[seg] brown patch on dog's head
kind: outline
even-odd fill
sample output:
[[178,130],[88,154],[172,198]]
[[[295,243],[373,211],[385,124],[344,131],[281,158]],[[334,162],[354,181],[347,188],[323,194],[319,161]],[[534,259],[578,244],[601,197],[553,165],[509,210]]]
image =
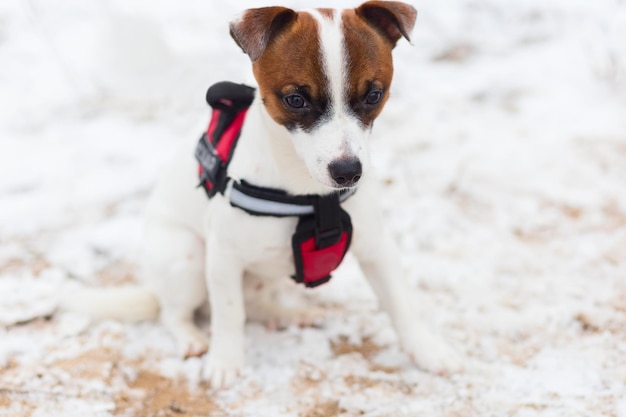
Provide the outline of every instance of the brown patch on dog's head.
[[409,35],[415,23],[416,11],[412,6],[398,2],[369,1],[353,10],[345,10],[343,14],[343,20],[346,50],[348,57],[349,90],[347,95],[350,107],[364,126],[371,126],[374,120],[380,113],[389,95],[389,90],[393,74],[393,65],[391,52],[398,40],[403,36],[409,41]]
[[[268,112],[276,122],[290,130],[301,128],[306,131],[312,129],[319,118],[326,113],[329,103],[326,88],[328,84],[324,71],[320,52],[320,41],[318,33],[318,23],[309,13],[299,12],[294,22],[278,36],[274,40],[267,48],[265,52],[253,65],[253,71],[258,82],[261,96]],[[285,100],[294,95],[298,95],[305,99],[308,107],[300,111],[296,108],[286,109]]]
[[381,111],[389,95],[389,91],[393,74],[393,65],[391,55],[392,47],[388,41],[382,37],[376,29],[358,15],[355,10],[347,10],[343,17],[346,48],[348,59],[348,94],[349,106],[364,126],[370,126]]
[[[240,21],[231,24],[231,34],[253,62],[253,71],[259,86],[259,92],[268,112],[276,122],[291,130],[297,127],[309,130],[318,118],[325,112],[328,102],[325,98],[324,86],[327,85],[319,52],[320,46],[317,21],[308,13],[282,8],[264,8],[247,10]],[[305,98],[312,107],[305,112],[285,111],[284,98],[296,94]]]

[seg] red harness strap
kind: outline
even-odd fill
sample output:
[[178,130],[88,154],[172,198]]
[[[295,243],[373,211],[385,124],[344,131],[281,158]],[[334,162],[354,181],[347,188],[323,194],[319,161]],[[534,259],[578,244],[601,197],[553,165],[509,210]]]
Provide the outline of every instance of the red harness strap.
[[224,164],[229,160],[234,149],[244,122],[248,109],[246,108],[237,113],[234,120],[232,122],[220,136],[216,138],[217,121],[220,119],[221,111],[217,109],[215,110],[210,124],[207,130],[207,137],[210,138],[215,147],[216,152]]
[[206,95],[207,101],[213,109],[211,120],[207,129],[196,149],[196,158],[199,162],[199,175],[201,183],[210,199],[218,192],[224,193],[227,181],[227,169],[237,144],[243,125],[247,111],[254,98],[254,88],[239,84],[224,82],[215,84],[209,88]]
[[213,85],[207,92],[207,101],[213,109],[212,116],[208,128],[198,143],[195,154],[199,164],[200,184],[205,190],[210,199],[218,192],[224,194],[229,181],[233,183],[230,198],[231,205],[240,208],[253,215],[268,216],[299,216],[299,221],[292,240],[295,268],[294,281],[313,288],[330,280],[331,274],[341,263],[350,245],[352,233],[352,227],[349,215],[340,207],[340,202],[349,197],[354,191],[350,190],[325,196],[315,195],[289,195],[281,190],[253,186],[245,181],[232,181],[227,174],[227,168],[231,160],[242,129],[247,111],[254,98],[254,89],[243,85],[224,82]]
[[331,272],[335,270],[341,263],[347,251],[350,241],[350,235],[343,231],[337,243],[324,248],[318,248],[314,236],[302,242],[294,242],[294,252],[299,254],[294,258],[296,262],[296,273],[292,278],[299,283],[303,283],[308,287],[313,287],[318,286],[329,281],[331,277]]

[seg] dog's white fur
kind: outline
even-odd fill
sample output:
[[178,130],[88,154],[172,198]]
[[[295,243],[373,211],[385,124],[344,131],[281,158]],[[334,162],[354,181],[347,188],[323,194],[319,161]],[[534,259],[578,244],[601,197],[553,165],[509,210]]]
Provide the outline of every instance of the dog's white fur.
[[[343,50],[343,37],[341,25],[341,19],[325,19],[316,9],[309,11],[316,19],[320,26],[319,33],[325,72],[329,82],[328,88],[332,99],[330,117],[312,133],[296,132],[292,134],[293,138],[292,142],[300,159],[305,162],[309,173],[318,183],[328,187],[333,187],[334,183],[327,172],[329,164],[342,158],[350,159],[355,158],[361,162],[364,173],[368,171],[369,159],[368,147],[369,137],[369,129],[365,129],[359,125],[355,117],[351,116],[344,100],[348,78],[346,70],[345,54]],[[316,193],[327,193],[328,189],[321,189]]]
[[[86,293],[70,302],[71,308],[97,316],[143,319],[155,316],[160,309],[161,320],[174,337],[183,355],[202,355],[208,348],[208,339],[192,322],[194,311],[209,300],[211,315],[211,345],[204,368],[204,376],[215,388],[232,384],[244,364],[244,324],[246,320],[246,299],[248,316],[253,319],[286,321],[290,318],[305,321],[313,319],[307,311],[281,310],[271,298],[272,292],[294,269],[291,253],[291,238],[298,219],[251,216],[231,206],[225,197],[218,195],[209,201],[202,190],[193,187],[197,182],[197,166],[193,158],[194,140],[184,147],[162,174],[148,203],[142,266],[143,287],[138,288]],[[289,131],[271,119],[259,98],[251,106],[229,173],[231,177],[247,179],[257,185],[282,189],[293,194],[325,194],[334,191],[332,178],[328,175],[328,165],[334,160],[348,156],[357,158],[362,162],[364,175],[368,172],[369,128],[362,127],[343,102],[347,80],[340,19],[330,20],[317,13],[312,13],[319,23],[325,70],[332,94],[331,115],[312,132]],[[376,188],[376,181],[362,181],[356,194],[342,205],[350,213],[355,230],[351,249],[378,298],[381,306],[390,316],[402,346],[421,368],[439,373],[459,369],[459,360],[447,345],[430,331],[420,318],[415,306],[419,304],[418,295],[410,291],[397,257],[398,251],[392,239],[382,232],[385,226],[376,203],[383,193]],[[109,308],[110,303],[127,303],[127,307]]]

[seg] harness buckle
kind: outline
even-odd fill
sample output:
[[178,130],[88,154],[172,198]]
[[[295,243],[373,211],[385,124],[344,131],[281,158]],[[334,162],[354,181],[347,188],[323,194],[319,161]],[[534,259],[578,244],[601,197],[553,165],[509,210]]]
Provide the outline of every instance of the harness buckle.
[[318,229],[320,228],[315,227],[315,238],[316,244],[318,248],[322,248],[330,246],[337,243],[340,239],[342,234],[342,228],[339,226],[331,229],[323,230]]
[[206,140],[206,133],[202,135],[199,141],[194,154],[196,159],[200,165],[200,172],[199,176],[200,182],[199,186],[204,188],[209,198],[213,197],[215,194],[224,190],[227,182],[226,167],[217,153],[214,147],[210,142]]

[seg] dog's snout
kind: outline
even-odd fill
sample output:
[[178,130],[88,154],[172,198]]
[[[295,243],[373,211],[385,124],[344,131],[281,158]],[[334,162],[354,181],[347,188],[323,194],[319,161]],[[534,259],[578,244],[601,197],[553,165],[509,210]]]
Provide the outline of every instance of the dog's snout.
[[357,159],[343,159],[332,162],[328,167],[330,175],[337,184],[344,187],[350,187],[355,185],[360,180],[362,173],[362,167],[361,162]]

